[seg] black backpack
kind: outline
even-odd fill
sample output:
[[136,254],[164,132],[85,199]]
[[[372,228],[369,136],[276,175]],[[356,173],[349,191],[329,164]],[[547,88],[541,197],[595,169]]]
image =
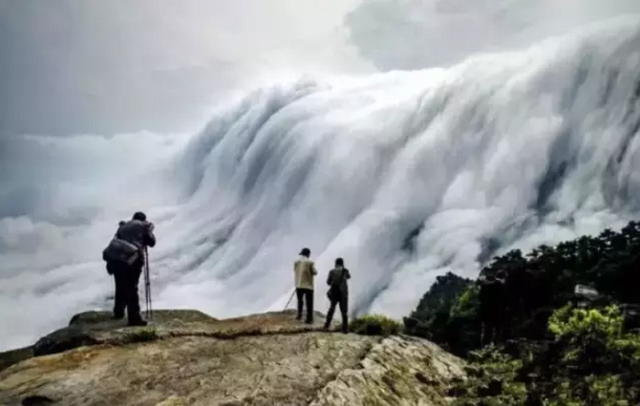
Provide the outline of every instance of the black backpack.
[[348,271],[346,268],[342,268],[342,271],[341,276],[338,282],[334,282],[330,287],[327,293],[327,296],[330,301],[335,301],[339,300],[341,294],[340,290],[342,283],[344,280],[345,276]]
[[112,262],[125,264],[127,265],[131,265],[141,257],[140,249],[137,245],[125,240],[116,238],[114,237],[103,251],[103,260],[108,263]]

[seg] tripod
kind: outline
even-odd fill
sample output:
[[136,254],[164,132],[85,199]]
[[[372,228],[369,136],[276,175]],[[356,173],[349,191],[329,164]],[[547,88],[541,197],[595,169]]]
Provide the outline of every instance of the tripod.
[[149,268],[148,253],[147,246],[144,249],[144,257],[145,262],[144,269],[145,289],[146,309],[146,316],[147,320],[151,321],[153,316],[152,308],[152,304],[151,289]]
[[295,292],[295,288],[291,295],[288,301],[283,310],[286,310],[294,296],[296,291]]

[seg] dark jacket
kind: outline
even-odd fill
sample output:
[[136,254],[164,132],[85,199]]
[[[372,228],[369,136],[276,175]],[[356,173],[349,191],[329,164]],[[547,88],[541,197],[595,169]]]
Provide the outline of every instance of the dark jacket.
[[335,287],[339,293],[343,297],[348,297],[348,285],[347,280],[350,279],[350,271],[346,268],[334,268],[329,272],[327,280],[327,284],[331,287]]
[[145,247],[145,246],[154,247],[157,242],[153,233],[153,227],[151,223],[147,221],[132,220],[119,227],[115,237],[127,241],[136,245],[141,249]]
[[153,233],[153,224],[147,221],[131,220],[119,227],[119,228],[116,234],[116,238],[133,244],[138,247],[139,255],[135,262],[131,265],[135,268],[142,268],[144,265],[144,247],[154,247],[156,243],[156,239]]

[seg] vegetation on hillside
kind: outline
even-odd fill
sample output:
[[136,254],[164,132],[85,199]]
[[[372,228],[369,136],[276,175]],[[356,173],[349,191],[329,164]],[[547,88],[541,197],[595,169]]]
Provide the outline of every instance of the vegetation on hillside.
[[[459,405],[527,405],[531,406],[634,405],[640,403],[640,338],[637,332],[640,295],[640,222],[631,222],[618,233],[607,229],[595,237],[585,236],[550,247],[543,245],[524,255],[516,249],[494,259],[480,271],[480,281],[473,282],[450,273],[439,278],[422,299],[416,310],[404,320],[406,333],[431,339],[457,354],[471,360],[470,381],[465,388],[457,388]],[[481,310],[493,297],[480,295],[485,280],[492,280],[497,275],[502,281],[503,300],[497,302],[503,318],[502,328],[494,345],[488,346],[482,342],[482,332],[487,323]],[[575,294],[577,284],[597,290],[597,294],[589,296]]]
[[622,333],[623,318],[617,306],[609,306],[599,310],[575,308],[570,304],[554,312],[549,322],[549,331],[555,338],[544,346],[524,345],[525,353],[518,356],[507,354],[493,346],[469,354],[471,363],[468,369],[470,380],[451,390],[458,395],[455,406],[500,405],[579,406],[626,406],[637,405],[640,401],[640,335],[632,333]]
[[386,316],[374,314],[372,315],[365,315],[351,321],[349,329],[351,332],[362,335],[390,336],[399,334],[402,330],[402,324]]
[[405,333],[429,339],[440,344],[448,350],[459,354],[468,348],[475,348],[479,347],[480,324],[477,319],[478,295],[478,287],[469,279],[462,278],[450,272],[445,275],[437,277],[435,282],[427,293],[423,296],[416,309],[408,317],[404,318]]

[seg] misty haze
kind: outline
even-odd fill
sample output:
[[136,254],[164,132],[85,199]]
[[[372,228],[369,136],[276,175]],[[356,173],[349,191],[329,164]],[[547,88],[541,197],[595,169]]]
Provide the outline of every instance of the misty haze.
[[[514,247],[524,250],[614,228],[640,216],[640,2],[636,0],[425,0],[223,1],[115,0],[0,0],[0,350],[24,346],[67,322],[71,315],[89,309],[112,309],[113,283],[100,256],[120,222],[141,209],[154,224],[158,244],[149,254],[156,308],[195,308],[219,318],[282,309],[292,292],[292,264],[301,247],[310,246],[323,282],[336,257],[344,257],[351,272],[350,309],[353,314],[380,312],[399,318],[412,310],[437,277],[449,271],[474,278],[485,261]],[[325,294],[316,295],[316,310],[327,309]]]

